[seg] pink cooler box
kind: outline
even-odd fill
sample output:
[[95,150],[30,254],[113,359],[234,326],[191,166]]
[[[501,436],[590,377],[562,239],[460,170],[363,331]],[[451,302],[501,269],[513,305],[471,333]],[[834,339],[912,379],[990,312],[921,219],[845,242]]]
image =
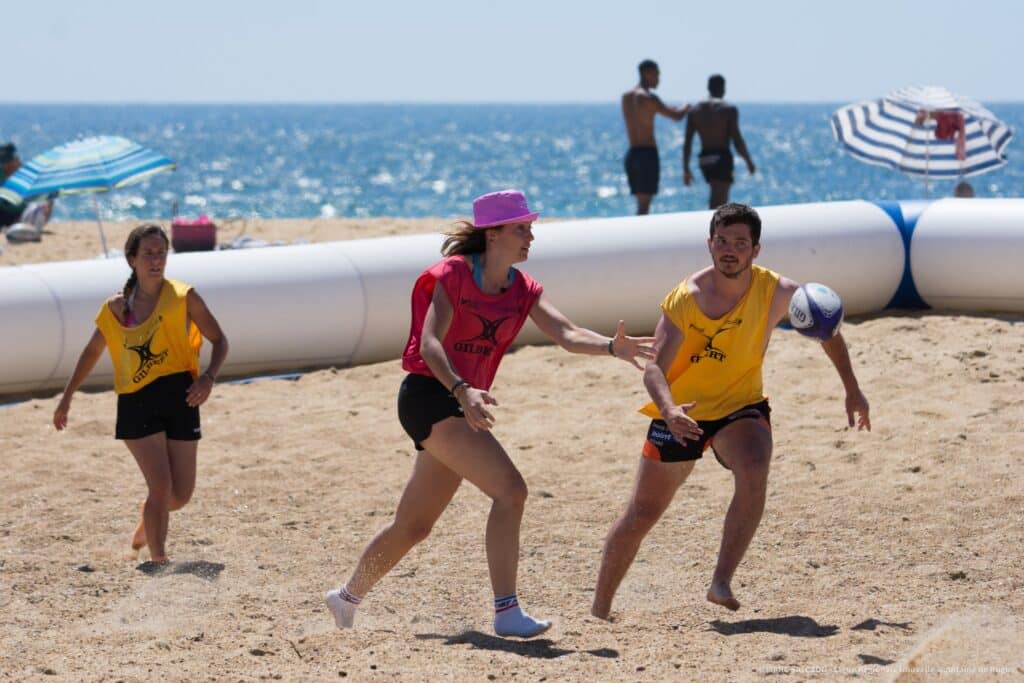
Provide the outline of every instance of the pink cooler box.
[[196,219],[192,220],[176,217],[172,220],[171,231],[171,238],[172,246],[175,252],[199,251],[212,250],[216,247],[216,225],[205,214]]

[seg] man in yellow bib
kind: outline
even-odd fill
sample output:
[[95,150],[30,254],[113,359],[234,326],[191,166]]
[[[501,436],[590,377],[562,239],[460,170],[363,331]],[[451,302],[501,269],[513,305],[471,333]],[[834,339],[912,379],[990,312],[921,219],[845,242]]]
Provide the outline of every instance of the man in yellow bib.
[[[790,300],[799,284],[753,263],[760,250],[761,221],[755,210],[742,204],[725,204],[712,217],[708,245],[713,264],[691,275],[665,297],[655,335],[655,359],[645,366],[644,385],[653,400],[640,411],[653,418],[643,448],[632,496],[626,509],[607,535],[592,608],[594,617],[608,618],[614,594],[632,563],[644,537],[652,529],[708,445],[722,465],[734,473],[735,491],[725,519],[720,552],[706,599],[734,611],[741,605],[731,591],[731,580],[758,527],[764,507],[772,445],[770,410],[762,385],[762,361],[773,329],[787,317]],[[839,333],[821,344],[843,382],[849,426],[870,430],[868,403],[857,382],[844,339]]]

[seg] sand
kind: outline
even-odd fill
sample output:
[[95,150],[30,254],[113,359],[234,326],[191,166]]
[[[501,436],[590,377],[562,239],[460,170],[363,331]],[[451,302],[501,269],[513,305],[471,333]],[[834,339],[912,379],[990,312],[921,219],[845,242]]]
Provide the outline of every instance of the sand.
[[[267,241],[300,242],[316,242],[355,239],[446,230],[454,219],[432,218],[406,219],[332,219],[311,218],[278,220],[246,219],[228,219],[217,223],[217,243],[227,243],[244,236]],[[0,267],[28,263],[98,258],[103,252],[99,227],[95,221],[75,221],[47,224],[41,242],[11,244],[0,238]],[[122,250],[128,234],[139,222],[120,221],[104,223],[102,229],[109,249]],[[162,225],[168,228],[168,223],[163,220]]]
[[[66,680],[546,680],[1020,680],[1024,675],[1024,487],[1020,484],[1024,423],[1022,316],[953,314],[928,311],[854,319],[843,327],[860,380],[872,406],[872,433],[847,431],[839,379],[816,343],[780,330],[767,354],[765,381],[773,406],[775,451],[765,518],[733,585],[744,607],[734,614],[704,601],[732,488],[731,476],[709,457],[702,460],[642,549],[617,598],[611,624],[588,616],[602,540],[629,493],[647,421],[633,411],[645,399],[638,370],[609,358],[575,356],[549,346],[520,348],[506,358],[493,391],[500,401],[495,432],[523,472],[531,491],[523,527],[520,598],[528,610],[557,622],[542,639],[523,641],[493,637],[483,538],[488,501],[466,484],[434,530],[364,601],[354,631],[336,631],[321,594],[345,579],[364,544],[390,517],[410,471],[414,451],[395,418],[395,394],[402,373],[396,362],[315,372],[298,379],[219,385],[204,410],[198,485],[192,503],[172,517],[168,549],[176,563],[159,575],[146,575],[124,556],[145,485],[125,446],[113,439],[114,393],[79,393],[64,434],[49,426],[55,399],[47,396],[0,409],[4,476],[0,485],[0,672],[13,679]],[[444,221],[308,221],[253,222],[245,230],[258,238],[313,241],[432,230]],[[94,224],[55,225],[40,245],[6,246],[0,264],[93,257],[98,248]],[[110,225],[107,236],[117,245],[131,226]]]

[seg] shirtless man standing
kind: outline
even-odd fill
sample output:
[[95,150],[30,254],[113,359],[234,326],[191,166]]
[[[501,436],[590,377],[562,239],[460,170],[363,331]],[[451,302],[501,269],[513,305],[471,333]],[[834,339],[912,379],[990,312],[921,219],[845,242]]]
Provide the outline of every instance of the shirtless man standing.
[[730,147],[730,142],[745,161],[750,174],[755,174],[755,168],[739,129],[737,108],[724,101],[725,78],[717,74],[711,76],[708,81],[709,98],[695,106],[687,121],[683,151],[684,185],[689,186],[694,182],[689,164],[694,131],[700,136],[702,148],[698,160],[702,174],[710,186],[709,208],[713,210],[728,202],[730,187],[733,181],[733,157]]
[[658,86],[660,73],[657,64],[651,60],[644,60],[638,66],[640,79],[638,85],[623,94],[621,99],[622,111],[630,147],[625,158],[625,166],[631,193],[636,196],[638,215],[648,214],[653,195],[657,194],[660,174],[660,162],[655,138],[654,117],[658,113],[677,121],[682,120],[690,109],[689,104],[679,108],[666,106],[652,90]]

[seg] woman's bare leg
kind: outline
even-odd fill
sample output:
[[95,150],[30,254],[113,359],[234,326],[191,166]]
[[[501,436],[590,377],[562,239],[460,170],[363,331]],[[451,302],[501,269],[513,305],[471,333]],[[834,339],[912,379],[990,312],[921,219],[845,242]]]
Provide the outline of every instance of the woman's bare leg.
[[504,450],[490,432],[474,432],[463,418],[450,418],[434,425],[431,435],[423,443],[430,453],[450,469],[476,486],[493,501],[487,524],[486,548],[492,586],[496,597],[515,594],[519,554],[519,537],[520,525],[528,492],[525,482]]
[[450,418],[435,425],[430,436],[423,443],[431,454],[453,471],[476,486],[493,500],[487,525],[486,538],[487,558],[495,601],[494,630],[499,635],[512,635],[522,637],[533,637],[545,631],[551,626],[551,622],[536,619],[523,611],[518,602],[517,589],[520,526],[528,492],[525,482],[507,454],[491,433],[473,431],[464,419]]
[[436,521],[447,507],[462,481],[460,477],[426,451],[421,451],[417,455],[412,474],[403,492],[396,511],[394,520],[374,537],[364,550],[346,586],[351,593],[361,598],[408,553],[412,547],[427,537]]
[[125,440],[126,445],[134,457],[146,481],[148,492],[143,511],[145,534],[151,557],[154,562],[167,562],[165,547],[169,512],[173,488],[172,481],[172,473],[165,434],[163,432],[138,439]]
[[[196,460],[198,441],[187,441],[171,439],[167,439],[167,447],[171,471],[171,480],[172,492],[168,511],[174,511],[178,510],[188,503],[194,490],[196,475]],[[131,550],[136,553],[146,545],[145,516],[144,517],[145,501],[140,501],[140,518],[131,540]]]

